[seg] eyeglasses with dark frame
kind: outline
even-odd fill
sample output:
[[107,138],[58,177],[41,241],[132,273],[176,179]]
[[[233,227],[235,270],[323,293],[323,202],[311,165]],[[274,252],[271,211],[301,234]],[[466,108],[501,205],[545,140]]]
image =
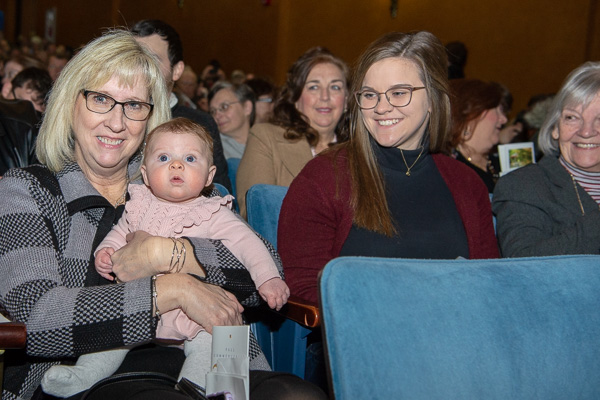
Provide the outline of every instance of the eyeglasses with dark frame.
[[109,112],[117,105],[121,105],[125,116],[127,118],[134,121],[145,121],[150,115],[153,109],[153,104],[137,101],[132,101],[120,102],[108,95],[101,93],[84,89],[81,92],[86,100],[86,106],[88,110],[94,112],[94,113],[105,114]]
[[354,93],[356,101],[361,109],[365,110],[376,108],[380,101],[381,95],[385,95],[388,102],[395,107],[404,107],[410,104],[413,91],[424,89],[426,87],[414,87],[406,85],[397,85],[384,92],[377,92],[371,89],[367,89],[360,91]]
[[241,101],[236,101],[232,102],[225,102],[215,108],[211,108],[210,110],[210,114],[213,116],[214,116],[219,112],[223,113],[227,111],[230,107],[230,106],[234,104],[241,103]]

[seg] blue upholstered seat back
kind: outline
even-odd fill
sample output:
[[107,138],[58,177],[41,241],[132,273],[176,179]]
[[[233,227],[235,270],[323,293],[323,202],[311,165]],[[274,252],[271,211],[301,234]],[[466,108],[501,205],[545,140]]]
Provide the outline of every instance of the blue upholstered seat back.
[[[311,331],[293,321],[280,316],[276,322],[271,321],[267,323],[258,322],[251,325],[253,331],[266,357],[274,371],[278,371],[292,373],[302,378],[305,376],[307,337]],[[247,217],[249,223],[252,228],[277,248],[277,227],[281,206],[288,189],[287,187],[262,184],[252,185],[246,194]]]
[[262,236],[277,248],[277,230],[278,220],[283,199],[287,193],[288,187],[262,184],[258,184],[252,186],[248,191],[246,196],[247,214],[247,218],[250,225]]
[[241,158],[229,158],[227,160],[228,176],[230,180],[232,189],[232,195],[237,198],[236,181],[237,172],[240,162]]
[[379,398],[384,399],[600,399],[600,256],[557,256],[551,257],[486,260],[410,260],[349,257],[334,259],[324,269],[320,283],[322,305],[321,310],[335,396],[339,399]]

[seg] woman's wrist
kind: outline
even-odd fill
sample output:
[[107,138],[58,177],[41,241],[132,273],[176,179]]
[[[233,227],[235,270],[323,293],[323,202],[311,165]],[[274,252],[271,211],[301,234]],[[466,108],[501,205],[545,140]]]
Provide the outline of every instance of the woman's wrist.
[[154,258],[150,261],[156,274],[167,274],[174,271],[169,271],[171,262],[172,262],[174,250],[173,247],[173,242],[171,238],[155,236],[150,244],[151,248],[150,254],[154,254]]
[[183,307],[186,303],[185,294],[185,290],[179,290],[188,285],[187,279],[194,279],[184,274],[164,274],[166,275],[154,276],[152,278],[152,292],[153,300],[152,305],[153,311],[153,315],[158,316],[157,310],[159,314],[163,314],[168,311]]
[[196,258],[194,252],[194,248],[187,238],[175,238],[154,236],[149,244],[148,254],[154,255],[150,261],[155,274],[174,274],[179,273],[186,274],[190,273],[201,277],[205,277],[206,273]]

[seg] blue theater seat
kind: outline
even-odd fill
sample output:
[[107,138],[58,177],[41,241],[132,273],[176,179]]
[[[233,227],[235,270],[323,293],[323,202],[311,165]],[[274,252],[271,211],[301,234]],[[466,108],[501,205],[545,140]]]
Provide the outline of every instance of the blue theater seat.
[[502,399],[521,400],[544,399],[600,399],[600,256],[582,255],[488,260],[415,260],[350,257],[334,259],[325,266],[320,280],[322,320],[332,387],[336,399]]

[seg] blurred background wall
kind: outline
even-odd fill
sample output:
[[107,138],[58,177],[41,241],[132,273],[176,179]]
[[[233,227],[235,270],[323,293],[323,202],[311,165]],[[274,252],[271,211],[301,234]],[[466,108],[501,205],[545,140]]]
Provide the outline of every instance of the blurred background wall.
[[97,1],[53,0],[0,0],[0,9],[4,14],[4,36],[11,42],[35,34],[44,37],[46,30],[46,17],[49,10],[54,11],[56,43],[77,47],[95,37],[106,27],[131,25],[141,18],[161,18],[178,29],[184,44],[185,60],[198,74],[211,59],[218,59],[227,74],[236,68],[260,76],[270,76],[278,85],[284,81],[286,70],[297,57],[312,46],[322,45],[352,64],[367,44],[385,32],[394,31],[429,30],[445,42],[460,40],[468,46],[469,56],[465,72],[467,77],[498,81],[506,85],[515,97],[513,113],[523,108],[533,94],[555,92],[569,71],[588,60],[600,60],[600,0],[506,0],[499,2],[472,0],[157,0],[101,0]]

